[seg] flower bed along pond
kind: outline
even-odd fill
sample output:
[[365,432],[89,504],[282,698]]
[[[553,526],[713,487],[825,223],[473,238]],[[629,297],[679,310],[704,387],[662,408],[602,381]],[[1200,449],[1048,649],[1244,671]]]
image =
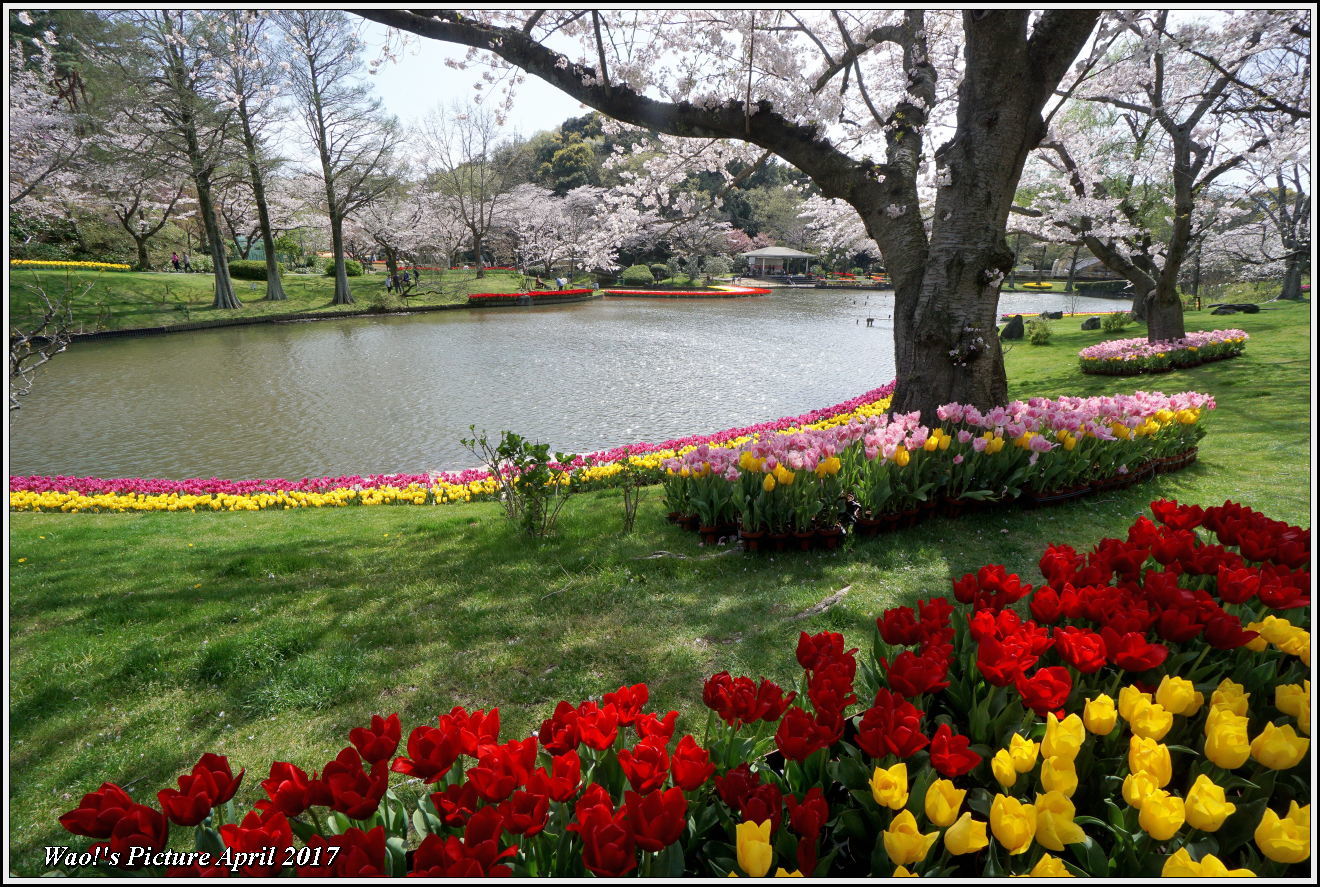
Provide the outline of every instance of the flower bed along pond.
[[12,269],[32,268],[39,269],[54,269],[65,268],[75,270],[98,270],[125,271],[132,270],[129,264],[86,261],[47,260],[21,260],[11,259],[9,263]]
[[[10,478],[10,509],[17,511],[108,512],[141,511],[236,511],[365,505],[423,505],[498,499],[500,485],[487,471],[474,469],[457,472],[283,479],[226,480],[218,478],[182,480],[59,476],[16,476]],[[633,472],[646,482],[657,483],[663,478],[662,460],[701,445],[737,446],[757,436],[832,426],[886,412],[894,390],[891,383],[844,402],[800,415],[657,443],[635,443],[580,457],[568,466],[557,466],[572,471],[572,482],[588,487],[607,483],[621,471]]]
[[[1148,878],[1241,875],[1306,877],[1310,852],[1310,533],[1232,503],[1210,508],[1157,500],[1122,539],[1105,539],[1085,554],[1059,544],[1043,551],[1039,587],[992,564],[951,582],[953,594],[886,611],[877,619],[866,655],[831,631],[797,637],[801,692],[722,671],[704,682],[705,719],[649,710],[644,682],[577,703],[560,701],[532,736],[502,738],[499,711],[454,708],[404,735],[397,713],[348,732],[349,745],[317,770],[289,761],[272,762],[253,809],[240,816],[232,800],[245,777],[222,756],[205,753],[175,787],[142,787],[143,802],[107,781],[59,819],[68,832],[89,838],[97,866],[157,875],[445,876],[863,876],[1002,877],[1012,875]],[[177,829],[193,831],[195,854],[163,852]],[[47,866],[79,874],[77,858]]]
[[767,288],[736,286],[713,286],[708,288],[687,290],[667,289],[650,289],[612,288],[603,290],[604,295],[614,297],[656,297],[679,298],[729,298],[769,294],[773,291]]
[[1106,375],[1135,375],[1144,373],[1163,372],[1237,356],[1243,352],[1249,336],[1245,331],[1237,329],[1193,332],[1181,339],[1153,343],[1141,338],[1122,339],[1096,344],[1080,351],[1081,369],[1084,373]]
[[535,291],[512,293],[485,293],[473,294],[468,297],[468,305],[474,307],[513,306],[531,304],[553,304],[567,302],[585,301],[593,297],[594,290],[588,288],[551,291]]

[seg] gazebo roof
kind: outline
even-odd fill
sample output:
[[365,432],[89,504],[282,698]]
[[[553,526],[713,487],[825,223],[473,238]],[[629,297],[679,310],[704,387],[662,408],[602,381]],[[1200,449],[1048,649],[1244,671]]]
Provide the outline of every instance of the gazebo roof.
[[740,255],[746,257],[779,258],[815,258],[816,256],[812,254],[788,248],[771,246],[748,252],[741,253]]

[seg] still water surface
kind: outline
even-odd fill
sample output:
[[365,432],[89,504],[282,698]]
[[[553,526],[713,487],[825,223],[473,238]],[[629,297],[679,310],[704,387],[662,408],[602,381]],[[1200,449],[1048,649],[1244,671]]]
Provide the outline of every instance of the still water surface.
[[[801,289],[777,289],[772,296],[725,300],[607,299],[578,304],[250,326],[76,344],[40,371],[34,390],[11,421],[11,474],[249,478],[409,472],[470,467],[476,461],[459,443],[472,423],[493,433],[506,428],[566,451],[588,452],[639,441],[658,441],[799,414],[849,399],[893,379],[892,291]],[[999,299],[1001,312],[1125,310],[1129,302],[1008,292]]]

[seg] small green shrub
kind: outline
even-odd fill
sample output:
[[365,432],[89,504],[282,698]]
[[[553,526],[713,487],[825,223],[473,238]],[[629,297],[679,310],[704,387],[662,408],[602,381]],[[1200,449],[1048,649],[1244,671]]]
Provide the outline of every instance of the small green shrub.
[[1036,319],[1027,324],[1026,329],[1028,342],[1032,345],[1043,346],[1049,344],[1052,332],[1050,324],[1046,321],[1042,319]]
[[667,264],[659,263],[649,265],[649,268],[654,280],[660,280],[668,277],[669,276]]
[[490,441],[485,430],[478,437],[473,426],[469,426],[473,438],[460,440],[461,444],[480,460],[500,486],[502,500],[508,519],[529,536],[549,536],[553,531],[557,516],[569,497],[574,492],[570,470],[559,467],[570,464],[578,457],[574,454],[551,453],[548,444],[532,442],[512,432],[502,431],[498,444]]
[[[345,259],[345,269],[347,277],[355,277],[362,276],[364,272],[361,263],[351,259]],[[331,277],[335,276],[335,261],[332,259],[326,262],[324,269],[324,276]]]
[[265,261],[247,260],[237,260],[229,263],[230,274],[232,278],[242,280],[267,281],[267,266]]
[[1130,312],[1124,312],[1105,316],[1101,322],[1101,328],[1104,333],[1113,333],[1121,331],[1134,319]]
[[212,260],[209,256],[199,255],[200,256],[191,257],[189,262],[194,272],[203,273],[214,273],[214,266]]
[[633,286],[653,284],[655,279],[652,274],[651,270],[646,266],[642,265],[635,265],[627,268],[620,274],[620,279],[623,284]]

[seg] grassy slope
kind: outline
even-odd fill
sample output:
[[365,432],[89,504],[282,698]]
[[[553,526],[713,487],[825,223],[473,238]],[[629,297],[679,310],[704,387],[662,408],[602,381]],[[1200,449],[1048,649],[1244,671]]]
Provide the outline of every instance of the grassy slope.
[[[32,287],[41,286],[52,296],[70,294],[76,327],[86,331],[153,327],[237,318],[263,317],[308,312],[333,314],[364,309],[385,297],[383,272],[349,279],[356,304],[345,306],[330,305],[333,294],[333,279],[318,275],[286,274],[283,279],[288,300],[280,302],[264,302],[265,282],[234,280],[236,292],[244,307],[232,310],[212,308],[214,281],[212,274],[41,270],[24,269],[11,272],[11,312],[17,322],[34,305]],[[390,305],[440,305],[463,303],[471,292],[516,292],[521,277],[507,272],[489,272],[485,278],[477,279],[474,272],[449,271],[442,277],[435,272],[425,272],[421,289],[439,292],[400,300],[390,296]]]
[[[679,708],[689,729],[701,730],[701,677],[720,669],[797,681],[793,649],[797,631],[839,630],[864,647],[872,618],[885,608],[948,592],[948,579],[993,561],[1038,581],[1035,563],[1049,541],[1088,547],[1104,536],[1121,534],[1150,499],[1165,496],[1209,504],[1232,498],[1279,518],[1309,526],[1309,304],[1231,318],[1191,317],[1192,329],[1230,320],[1254,336],[1244,357],[1166,375],[1125,379],[1079,375],[1074,353],[1100,336],[1077,331],[1077,320],[1058,321],[1052,346],[1017,345],[1007,357],[1014,396],[1208,389],[1220,402],[1196,465],[1137,488],[1037,512],[1014,509],[957,521],[939,520],[833,554],[715,557],[662,519],[658,491],[650,493],[632,537],[619,536],[620,506],[614,494],[589,494],[567,506],[557,538],[528,544],[510,532],[493,504],[270,513],[121,515],[11,515],[11,848],[17,873],[39,874],[40,846],[66,840],[55,819],[105,779],[132,786],[140,797],[152,797],[205,751],[224,753],[250,770],[237,802],[250,806],[272,759],[318,768],[344,745],[346,730],[376,713],[400,712],[406,731],[454,705],[500,706],[510,737],[534,728],[560,698],[576,700],[639,680],[651,684],[653,706]],[[792,616],[844,587],[852,588],[836,607],[799,621]],[[650,558],[658,549],[689,556]]]

